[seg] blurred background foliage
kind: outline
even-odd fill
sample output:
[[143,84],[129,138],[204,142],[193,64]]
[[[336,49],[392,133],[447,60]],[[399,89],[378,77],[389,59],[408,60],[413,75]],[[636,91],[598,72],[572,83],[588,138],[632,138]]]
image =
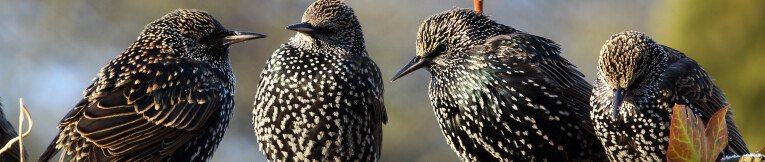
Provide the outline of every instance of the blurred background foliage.
[[[303,12],[312,0],[259,0],[255,1],[235,0],[230,1],[174,0],[157,1],[147,0],[118,1],[80,0],[0,0],[0,92],[10,121],[17,121],[17,98],[23,97],[33,116],[36,124],[32,134],[23,141],[34,161],[57,132],[56,124],[81,97],[83,91],[92,81],[99,69],[133,42],[146,24],[178,8],[194,8],[208,11],[229,29],[268,33],[268,38],[235,45],[231,49],[232,65],[237,76],[236,112],[225,137],[212,161],[265,161],[258,149],[251,123],[251,113],[255,90],[264,63],[274,50],[296,32],[284,30],[285,25],[299,22]],[[649,0],[629,1],[602,1],[590,0],[578,1],[486,0],[485,12],[497,21],[523,31],[552,39],[562,46],[564,56],[578,66],[587,76],[587,80],[594,81],[597,54],[609,35],[628,30],[644,31],[658,42],[682,51],[700,63],[726,93],[739,127],[750,149],[755,150],[765,145],[763,124],[765,111],[759,103],[765,96],[765,35],[765,1],[755,0],[708,1],[680,0],[658,1]],[[395,82],[386,82],[386,102],[390,122],[384,129],[383,161],[458,161],[457,157],[446,144],[435,119],[427,97],[428,72],[421,71]],[[345,0],[355,11],[363,26],[369,53],[382,69],[384,78],[389,78],[414,55],[414,41],[419,24],[431,15],[454,8],[472,8],[472,0],[385,0]]]

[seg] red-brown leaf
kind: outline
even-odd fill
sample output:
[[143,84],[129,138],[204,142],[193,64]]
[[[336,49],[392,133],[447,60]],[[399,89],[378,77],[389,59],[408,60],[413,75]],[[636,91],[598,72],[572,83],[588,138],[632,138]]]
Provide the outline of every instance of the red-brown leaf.
[[727,146],[728,140],[727,128],[725,118],[729,107],[725,107],[714,114],[709,121],[707,127],[704,127],[703,123],[692,111],[688,111],[684,105],[675,105],[671,122],[669,147],[667,153],[667,159],[670,161],[715,161],[718,157],[719,153]]

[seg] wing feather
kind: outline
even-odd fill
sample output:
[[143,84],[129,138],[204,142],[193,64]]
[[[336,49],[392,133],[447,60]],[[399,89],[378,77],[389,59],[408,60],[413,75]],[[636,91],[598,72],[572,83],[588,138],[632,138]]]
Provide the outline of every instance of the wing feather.
[[114,91],[104,93],[102,97],[96,98],[82,108],[80,113],[69,113],[74,115],[81,114],[76,126],[77,132],[88,141],[105,149],[105,153],[119,157],[123,160],[150,159],[158,159],[171,153],[190,140],[209,119],[221,109],[220,95],[224,94],[223,83],[219,76],[215,75],[211,69],[198,62],[186,60],[176,60],[160,63],[150,64],[148,69],[161,69],[174,72],[152,73],[148,71],[139,71],[128,78],[127,84],[116,87]]
[[[723,92],[714,83],[712,79],[703,69],[699,64],[673,49],[666,47],[670,52],[670,57],[672,62],[664,71],[661,75],[660,89],[670,92],[671,96],[679,97],[671,99],[676,103],[685,104],[689,104],[695,107],[701,118],[706,124],[714,113],[728,105]],[[729,135],[729,139],[728,150],[735,154],[741,155],[749,152],[732,118],[732,109],[729,109],[726,118]]]
[[548,39],[521,32],[516,33],[496,36],[489,39],[482,45],[490,52],[497,50],[493,54],[504,55],[507,59],[500,59],[503,63],[512,65],[515,71],[523,71],[526,73],[537,73],[542,75],[536,76],[529,75],[531,80],[536,79],[550,84],[551,91],[559,91],[563,93],[560,97],[568,104],[568,108],[583,121],[579,123],[588,133],[594,134],[594,129],[589,114],[592,109],[589,104],[589,99],[592,94],[592,87],[584,78],[584,74],[577,70],[576,67],[560,55],[560,47],[552,41]]

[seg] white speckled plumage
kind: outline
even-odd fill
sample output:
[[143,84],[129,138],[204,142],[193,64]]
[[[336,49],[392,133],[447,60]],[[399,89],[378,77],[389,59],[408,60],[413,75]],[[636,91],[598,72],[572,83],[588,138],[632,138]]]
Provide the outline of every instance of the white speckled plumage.
[[[683,104],[706,123],[715,112],[727,105],[723,93],[701,67],[694,61],[675,49],[659,44],[643,33],[634,31],[629,31],[613,35],[603,46],[600,53],[598,72],[591,99],[593,110],[590,115],[595,123],[595,130],[611,161],[666,161],[666,152],[669,140],[669,133],[672,109],[675,104]],[[729,132],[729,145],[721,154],[728,155],[749,153],[729,112],[726,121]]]
[[417,56],[395,78],[402,76],[414,69],[423,68],[429,71],[431,75],[429,95],[436,116],[447,142],[458,155],[465,161],[605,161],[605,156],[592,130],[587,113],[591,110],[587,101],[592,87],[583,79],[583,75],[570,63],[561,56],[558,45],[548,39],[522,32],[505,25],[499,24],[483,15],[477,15],[474,11],[465,9],[454,9],[433,16],[425,20],[420,29],[417,39]]
[[275,51],[261,74],[261,80],[255,98],[255,107],[253,111],[253,121],[260,149],[270,161],[378,161],[380,157],[382,138],[382,125],[388,121],[383,103],[383,85],[380,71],[376,65],[366,54],[361,28],[351,8],[339,1],[329,0],[320,0],[311,5],[304,14],[303,22],[309,25],[312,31],[298,33]]

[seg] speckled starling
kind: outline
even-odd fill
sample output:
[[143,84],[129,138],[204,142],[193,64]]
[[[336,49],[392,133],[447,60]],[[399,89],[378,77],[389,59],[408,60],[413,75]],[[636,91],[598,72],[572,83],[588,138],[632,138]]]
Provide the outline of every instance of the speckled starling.
[[[605,148],[610,160],[615,161],[665,161],[669,138],[669,133],[672,109],[675,104],[684,104],[706,123],[713,114],[727,105],[723,93],[701,67],[696,62],[677,50],[657,43],[642,32],[629,31],[613,35],[602,47],[599,58],[598,77],[595,83],[591,100],[592,110],[591,115],[597,135]],[[728,147],[722,151],[724,155],[749,153],[744,143],[729,112],[726,118],[729,134],[729,140]]]
[[361,26],[352,9],[339,0],[320,0],[310,5],[303,15],[301,23],[288,26],[287,29],[297,31],[296,35],[280,46],[272,55],[261,74],[261,79],[256,95],[253,117],[259,148],[270,161],[378,161],[381,152],[382,136],[382,125],[388,121],[383,101],[383,85],[379,69],[366,52]]
[[[5,118],[5,116],[2,103],[0,103],[0,147],[4,146],[7,143],[12,139],[18,136],[18,134],[11,123]],[[20,151],[18,142],[11,146],[8,150],[0,155],[0,161],[7,162],[11,162],[20,161]],[[24,151],[26,158],[26,148]]]
[[597,140],[590,124],[588,114],[591,108],[588,104],[591,87],[583,78],[583,74],[576,70],[575,66],[561,56],[559,46],[549,39],[522,32],[510,27],[496,22],[483,15],[467,9],[454,9],[429,17],[420,27],[416,42],[416,57],[395,76],[394,80],[415,70],[422,68],[427,69],[431,75],[429,95],[436,116],[448,143],[464,161],[605,161],[605,156],[602,147]]
[[84,92],[84,97],[63,119],[59,124],[60,132],[39,160],[46,161],[59,150],[63,150],[61,161],[206,161],[212,156],[223,136],[234,107],[234,97],[235,77],[229,62],[228,49],[231,44],[257,38],[263,38],[262,34],[227,30],[209,14],[203,11],[179,9],[147,25],[136,41],[120,55],[103,67],[92,84]]

